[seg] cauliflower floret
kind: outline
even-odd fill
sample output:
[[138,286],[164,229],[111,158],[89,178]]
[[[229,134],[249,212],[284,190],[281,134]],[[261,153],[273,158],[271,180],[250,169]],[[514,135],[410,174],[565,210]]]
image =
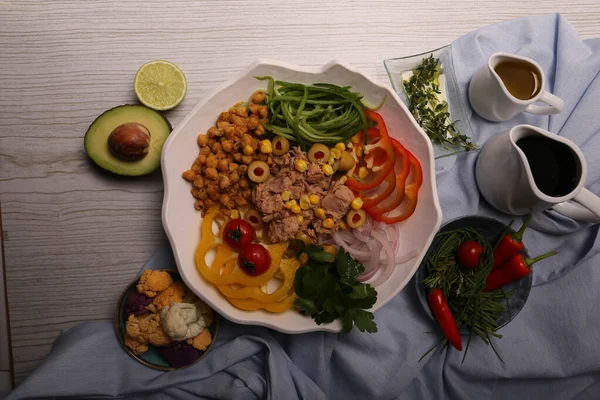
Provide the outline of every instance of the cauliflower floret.
[[182,281],[177,281],[161,292],[153,299],[153,303],[160,312],[164,306],[169,306],[173,302],[182,303],[183,299],[186,294],[187,289],[185,285]]
[[171,342],[170,338],[162,328],[160,316],[159,314],[149,314],[149,315],[137,317],[133,315],[130,315],[126,324],[126,333],[133,339],[144,345],[149,343],[155,346],[163,346],[167,345]]
[[163,328],[172,339],[178,341],[182,341],[199,335],[205,327],[209,325],[207,322],[212,323],[212,311],[206,304],[197,299],[193,304],[187,303],[173,303],[169,306],[162,307],[161,315]]
[[146,270],[142,275],[139,280],[137,287],[137,292],[142,293],[151,298],[155,297],[157,293],[169,287],[173,282],[173,281],[169,273],[164,271]]
[[200,334],[193,338],[187,339],[187,343],[192,345],[195,348],[202,351],[206,350],[207,347],[211,344],[212,340],[211,334],[210,334],[209,330],[205,328]]
[[125,339],[125,345],[132,350],[134,354],[139,355],[145,353],[148,349],[147,345],[141,343],[137,340],[126,334]]

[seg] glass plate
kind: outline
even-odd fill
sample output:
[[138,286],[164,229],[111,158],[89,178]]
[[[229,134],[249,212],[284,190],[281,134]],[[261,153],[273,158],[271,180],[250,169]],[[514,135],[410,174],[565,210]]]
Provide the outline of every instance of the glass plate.
[[[401,75],[406,71],[410,71],[418,67],[422,62],[423,58],[428,58],[431,54],[435,58],[439,58],[448,50],[449,46],[443,46],[443,47],[418,54],[404,57],[388,59],[383,61],[387,73],[392,86],[395,91],[406,106],[409,106],[409,101],[403,86]],[[464,148],[457,146],[451,146],[447,149],[438,144],[433,144],[435,159],[459,154],[465,152]],[[457,120],[454,116],[452,102],[448,101],[451,120]],[[467,132],[464,125],[462,125],[461,121],[457,121],[456,126],[463,133]],[[444,81],[442,91],[447,93],[446,81]]]
[[[459,229],[474,228],[493,245],[500,239],[501,235],[504,231],[505,225],[501,222],[492,218],[476,216],[470,216],[457,219],[449,222],[442,227],[438,233]],[[508,306],[505,312],[498,318],[498,330],[505,326],[519,313],[524,306],[530,293],[532,282],[532,274],[506,285],[504,288],[507,292],[517,288],[515,293],[508,300]],[[429,316],[435,320],[427,300],[427,288],[421,283],[427,277],[427,270],[426,261],[431,253],[439,243],[439,239],[435,237],[415,275],[415,280],[417,292],[420,302]],[[468,335],[468,331],[465,327],[461,327],[460,332]],[[526,249],[524,249],[523,254],[527,255]],[[515,232],[509,228],[508,232]]]

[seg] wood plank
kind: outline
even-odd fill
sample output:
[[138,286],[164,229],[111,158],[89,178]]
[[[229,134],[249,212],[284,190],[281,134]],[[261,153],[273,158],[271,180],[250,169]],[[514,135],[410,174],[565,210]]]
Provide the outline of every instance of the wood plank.
[[99,113],[116,105],[135,102],[131,81],[138,67],[148,60],[166,58],[178,64],[186,73],[189,85],[188,97],[177,110],[166,114],[174,125],[210,90],[260,56],[308,65],[321,65],[335,58],[346,60],[384,82],[388,82],[381,60],[437,48],[474,29],[509,18],[561,11],[585,38],[600,35],[600,3],[596,0],[561,1],[557,0],[533,1],[459,0],[434,2],[398,1],[257,1],[250,4],[224,0],[151,2],[107,0],[88,2],[64,0],[27,1],[5,0],[0,2],[0,199],[2,203],[8,292],[16,377],[20,383],[47,353],[59,332],[80,321],[111,318],[118,295],[157,246],[167,242],[161,226],[162,181],[159,172],[140,179],[122,179],[102,173],[86,159],[82,139],[87,127]]

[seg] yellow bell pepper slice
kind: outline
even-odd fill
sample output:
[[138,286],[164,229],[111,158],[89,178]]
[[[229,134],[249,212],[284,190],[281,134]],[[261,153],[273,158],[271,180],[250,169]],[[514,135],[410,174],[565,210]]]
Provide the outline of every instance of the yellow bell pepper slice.
[[296,259],[282,259],[279,268],[283,277],[283,284],[272,293],[268,294],[262,292],[259,286],[247,286],[240,289],[235,289],[228,285],[216,285],[219,290],[229,299],[253,299],[265,303],[276,302],[282,300],[289,292],[293,285],[296,271],[300,265],[300,262]]
[[283,300],[278,302],[266,303],[261,302],[253,299],[234,299],[230,298],[228,299],[234,306],[243,310],[254,311],[259,309],[263,309],[270,312],[277,313],[283,312],[288,310],[292,307],[294,302],[296,298],[296,294],[291,294]]

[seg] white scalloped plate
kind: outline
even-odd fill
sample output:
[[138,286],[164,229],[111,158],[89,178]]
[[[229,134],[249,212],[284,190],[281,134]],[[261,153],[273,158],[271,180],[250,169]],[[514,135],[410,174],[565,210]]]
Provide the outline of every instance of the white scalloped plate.
[[418,255],[405,263],[397,265],[389,279],[377,287],[378,299],[372,311],[377,311],[405,287],[416,271],[441,223],[442,215],[438,200],[435,179],[435,169],[432,146],[425,134],[417,124],[395,92],[372,79],[356,69],[341,62],[333,61],[321,67],[301,67],[275,60],[258,60],[234,78],[222,84],[207,95],[184,119],[170,135],[164,146],[162,154],[162,170],[164,181],[164,197],[162,213],[163,225],[170,241],[179,271],[187,286],[223,316],[236,323],[266,326],[279,331],[292,334],[314,331],[340,332],[342,327],[339,322],[316,325],[312,319],[301,315],[293,309],[279,315],[263,311],[243,311],[232,306],[213,285],[203,279],[196,268],[194,258],[195,251],[200,239],[200,227],[202,219],[193,206],[194,200],[190,193],[190,184],[181,178],[182,171],[188,170],[198,154],[197,135],[214,124],[219,114],[238,101],[245,100],[257,89],[267,87],[267,81],[258,81],[253,77],[269,75],[279,80],[306,83],[326,82],[343,86],[350,85],[354,90],[363,94],[368,104],[377,104],[387,95],[387,101],[379,111],[385,120],[390,134],[400,140],[407,149],[412,152],[422,165],[424,177],[415,214],[401,224],[401,253],[418,250]]

